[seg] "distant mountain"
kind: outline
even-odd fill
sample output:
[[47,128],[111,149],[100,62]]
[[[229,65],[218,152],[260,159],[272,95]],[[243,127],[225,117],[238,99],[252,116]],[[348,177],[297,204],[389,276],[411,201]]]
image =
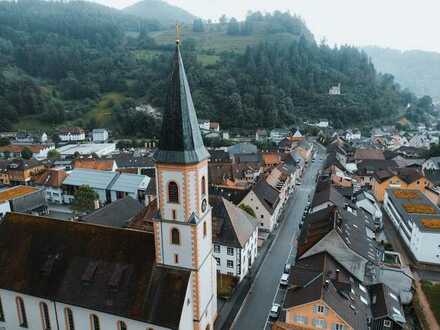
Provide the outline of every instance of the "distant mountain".
[[372,59],[376,67],[380,72],[389,73],[395,76],[397,82],[401,84],[403,87],[408,88],[419,96],[428,95],[440,102],[440,53],[430,52],[417,50],[407,51],[402,51],[393,49],[376,47],[365,47],[363,48]]
[[126,13],[149,19],[154,19],[158,21],[163,24],[169,25],[170,24],[176,24],[176,22],[183,23],[192,23],[196,17],[187,11],[178,7],[169,4],[164,1],[160,0],[144,0],[125,8],[122,10]]

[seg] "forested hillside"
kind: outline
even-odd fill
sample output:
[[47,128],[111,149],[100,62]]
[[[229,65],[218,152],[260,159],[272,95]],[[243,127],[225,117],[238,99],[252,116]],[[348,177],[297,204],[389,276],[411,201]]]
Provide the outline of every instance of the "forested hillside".
[[378,70],[382,72],[388,72],[394,75],[396,79],[401,85],[410,89],[419,96],[430,95],[440,103],[440,53],[422,51],[418,50],[406,51],[376,47],[364,47],[365,51],[371,56],[374,63]]
[[176,22],[192,24],[192,23],[196,17],[190,13],[178,7],[170,5],[164,1],[160,0],[142,0],[122,10],[126,13],[144,18],[156,20],[165,25],[175,25]]
[[[159,124],[147,111],[134,107],[138,104],[149,104],[161,111],[166,95],[166,86],[174,44],[172,32],[154,21],[138,18],[113,9],[86,2],[48,2],[36,1],[0,2],[0,109],[1,115],[0,130],[31,128],[43,128],[49,130],[61,125],[79,125],[87,128],[110,127],[118,135],[151,137],[156,135]],[[371,125],[380,121],[392,120],[405,113],[407,103],[415,104],[409,111],[422,119],[425,112],[430,110],[429,101],[419,102],[410,92],[402,92],[389,75],[378,75],[366,54],[352,47],[330,48],[326,45],[316,45],[312,34],[301,19],[286,13],[276,12],[272,14],[253,13],[243,22],[222,18],[219,24],[209,24],[197,19],[193,25],[185,25],[182,34],[182,51],[199,116],[219,121],[224,128],[246,128],[288,126],[307,119],[330,118],[338,128],[350,124]],[[329,96],[327,90],[338,83],[342,84],[342,96]]]

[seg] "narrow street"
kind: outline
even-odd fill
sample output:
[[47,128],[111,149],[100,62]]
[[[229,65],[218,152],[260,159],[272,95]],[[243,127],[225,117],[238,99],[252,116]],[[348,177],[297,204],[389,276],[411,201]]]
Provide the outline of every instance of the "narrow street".
[[307,203],[309,194],[311,199],[316,183],[315,181],[318,170],[321,168],[322,163],[321,158],[324,154],[322,150],[318,149],[318,155],[315,162],[311,163],[305,173],[302,184],[298,188],[295,193],[293,198],[287,203],[284,215],[285,219],[281,223],[281,227],[277,236],[257,275],[249,293],[242,306],[233,325],[232,329],[265,329],[268,318],[268,314],[274,300],[281,301],[284,295],[283,291],[279,291],[279,281],[286,261],[293,262],[295,253],[294,247],[300,221]]

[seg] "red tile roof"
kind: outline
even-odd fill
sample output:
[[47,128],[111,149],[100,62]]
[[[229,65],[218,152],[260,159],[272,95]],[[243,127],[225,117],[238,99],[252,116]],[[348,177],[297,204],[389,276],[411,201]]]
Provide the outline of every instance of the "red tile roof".
[[105,171],[109,171],[113,170],[114,162],[114,160],[110,159],[79,159],[74,161],[73,166],[74,168],[89,169],[101,170]]
[[64,180],[67,176],[67,174],[64,170],[60,169],[49,169],[43,173],[35,179],[35,184],[38,185],[49,187],[60,188]]

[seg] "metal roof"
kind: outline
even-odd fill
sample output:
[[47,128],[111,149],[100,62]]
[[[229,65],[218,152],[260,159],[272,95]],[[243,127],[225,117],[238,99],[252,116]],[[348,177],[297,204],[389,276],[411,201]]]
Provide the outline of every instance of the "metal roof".
[[63,182],[64,185],[78,186],[87,185],[92,188],[101,189],[107,189],[112,182],[118,175],[118,173],[107,171],[94,170],[84,169],[74,169],[67,178]]
[[116,179],[110,189],[114,191],[129,192],[133,192],[139,189],[146,189],[150,180],[150,178],[146,176],[142,175],[133,174],[125,173],[121,173]]
[[196,163],[209,158],[209,154],[203,143],[195,110],[180,51],[179,46],[177,45],[173,61],[173,67],[163,120],[161,135],[158,149],[155,153],[154,157],[156,161],[162,163],[185,164]]

